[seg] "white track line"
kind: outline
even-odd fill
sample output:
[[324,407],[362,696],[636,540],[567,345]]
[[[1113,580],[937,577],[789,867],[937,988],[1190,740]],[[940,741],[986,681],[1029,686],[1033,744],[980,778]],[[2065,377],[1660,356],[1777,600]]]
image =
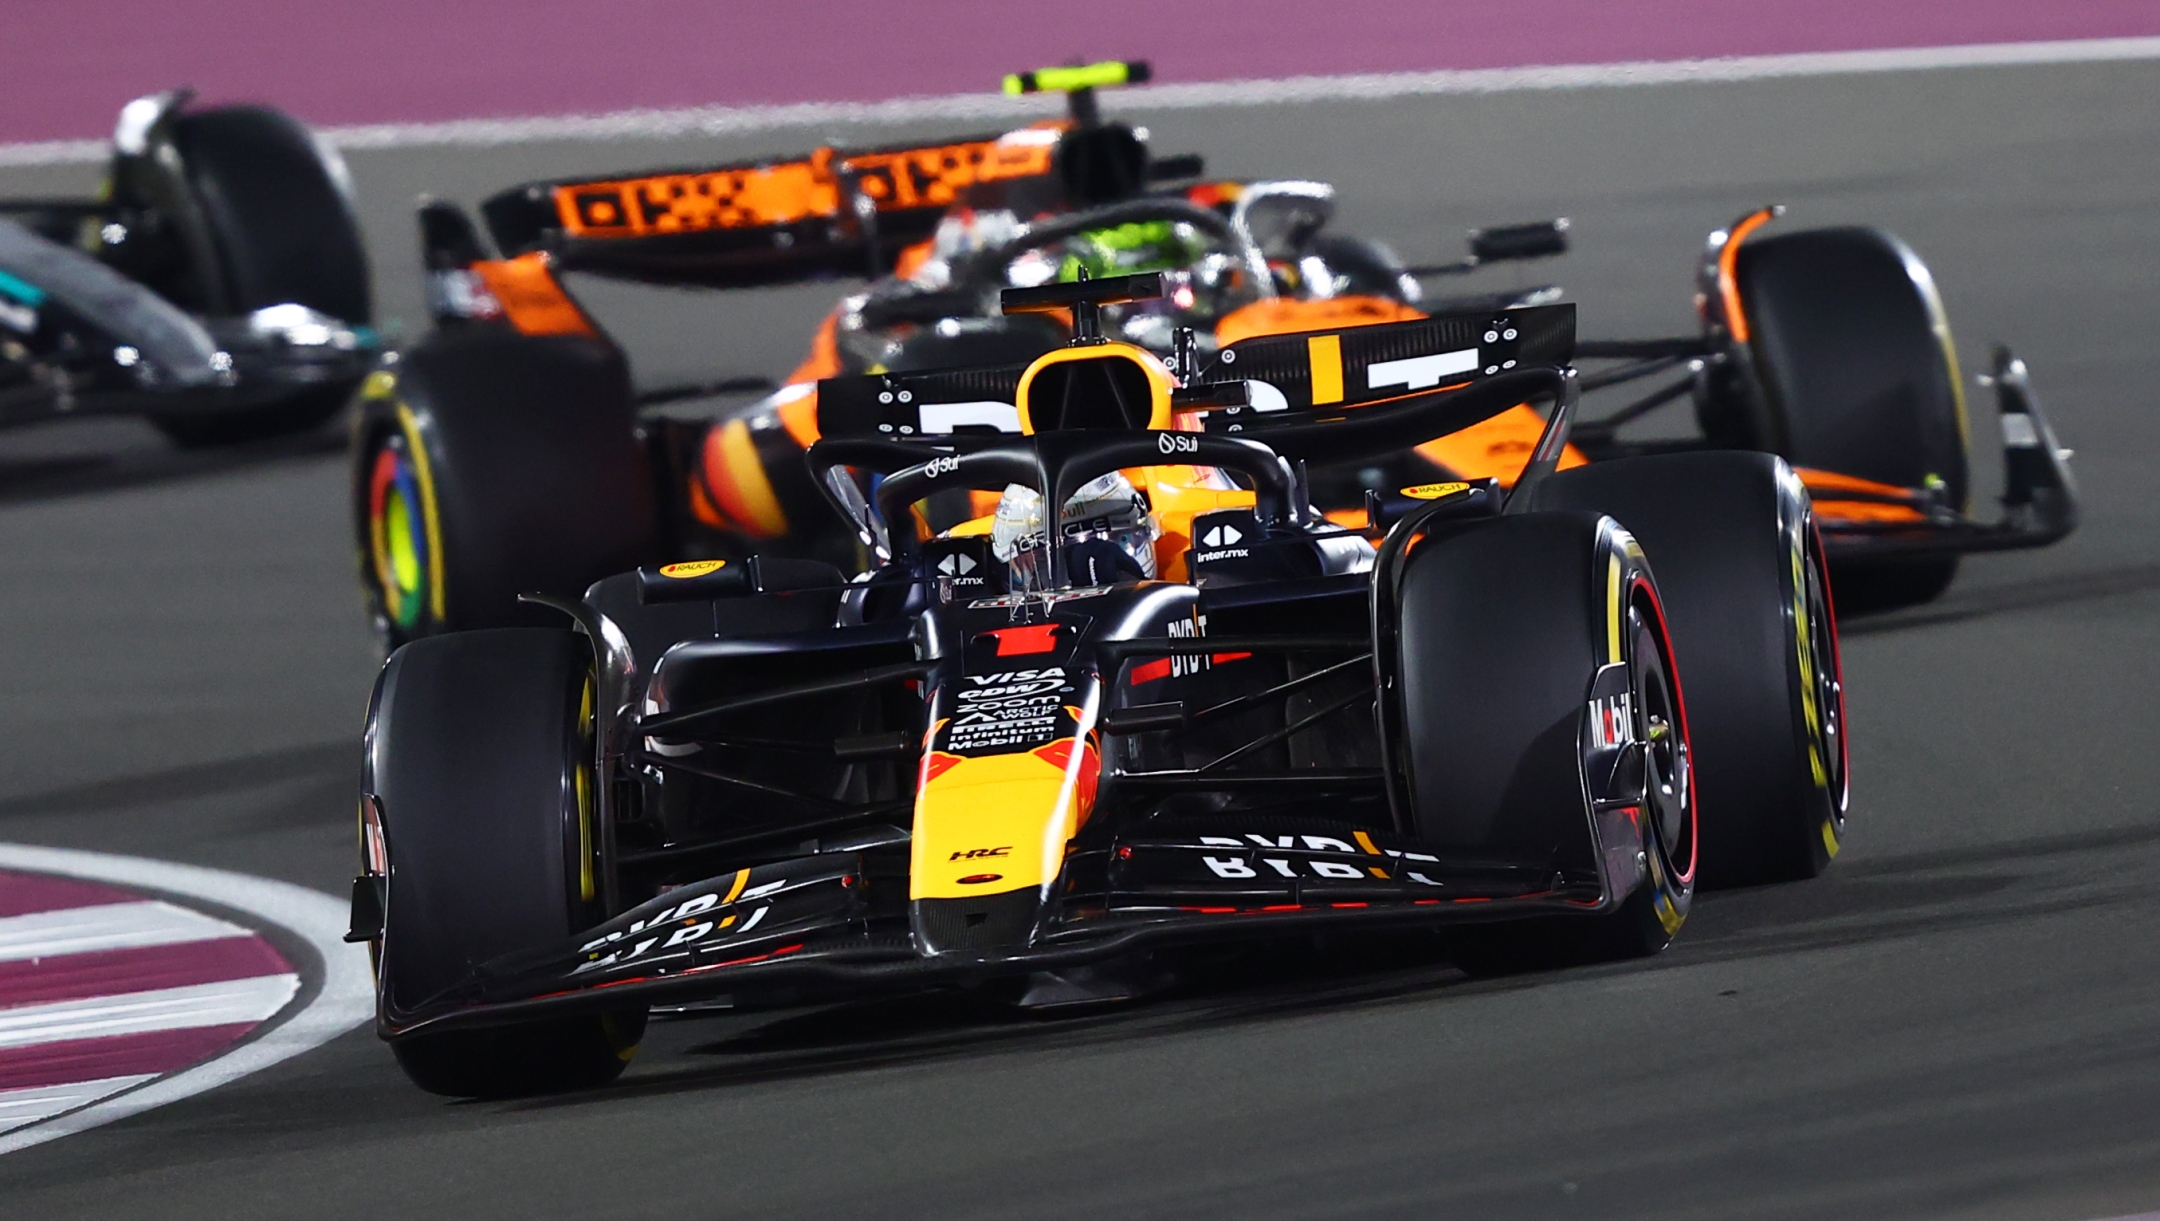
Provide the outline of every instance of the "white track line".
[[73,1082],[59,1085],[20,1088],[0,1091],[0,1133],[78,1108],[154,1079],[156,1073]]
[[196,1094],[261,1070],[313,1048],[370,1019],[373,1011],[373,985],[364,948],[342,942],[348,915],[346,902],[320,892],[263,878],[167,862],[62,849],[0,844],[0,866],[150,889],[233,909],[286,930],[307,942],[321,958],[324,975],[321,988],[309,1002],[229,1052],[194,1068],[150,1081],[52,1119],[0,1135],[0,1154],[94,1127]]
[[299,990],[299,978],[292,974],[278,974],[13,1007],[0,1009],[0,1049],[74,1040],[260,1022],[275,1016]]
[[153,900],[54,910],[0,918],[0,963],[83,953],[204,941],[249,935],[249,930],[181,907]]
[[[1979,67],[2160,60],[2160,36],[1803,53],[1704,59],[1313,76],[1151,86],[1120,97],[1119,104],[1137,111],[1200,109],[1305,102],[1739,81]],[[321,129],[330,142],[345,150],[440,146],[486,146],[552,141],[728,136],[802,127],[1025,118],[1059,112],[1064,102],[1054,95],[1008,96],[974,93],[863,103],[834,102],[632,110],[602,114],[340,126]],[[0,145],[0,166],[100,162],[109,154],[105,141],[71,140]]]

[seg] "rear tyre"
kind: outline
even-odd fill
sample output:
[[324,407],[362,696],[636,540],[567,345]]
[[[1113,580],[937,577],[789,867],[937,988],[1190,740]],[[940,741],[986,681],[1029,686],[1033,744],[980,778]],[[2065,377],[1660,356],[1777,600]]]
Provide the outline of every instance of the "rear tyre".
[[242,105],[178,114],[168,127],[186,185],[205,225],[215,262],[214,290],[203,304],[207,312],[235,315],[276,304],[298,303],[353,325],[368,325],[372,319],[371,285],[365,251],[343,163],[295,119],[266,107]]
[[[370,711],[363,785],[381,813],[390,882],[378,963],[379,1007],[387,1024],[399,1026],[464,986],[474,968],[502,955],[554,945],[597,921],[590,649],[573,631],[505,628],[417,642],[393,654],[379,677]],[[399,1064],[420,1088],[449,1096],[492,1097],[586,1087],[614,1079],[633,1054],[646,1017],[642,1008],[584,1014],[482,1030],[408,1035],[391,1040]]]
[[361,579],[371,617],[389,647],[441,632],[539,622],[517,597],[534,592],[575,599],[597,579],[651,562],[660,554],[661,518],[650,460],[640,439],[625,366],[616,352],[591,340],[525,336],[492,328],[431,334],[399,363],[395,381],[361,401],[354,442],[353,497]]
[[[143,163],[174,179],[157,193],[186,200],[181,228],[195,268],[189,305],[211,315],[238,316],[272,305],[298,303],[358,327],[372,322],[371,286],[364,245],[342,161],[296,120],[270,108],[242,105],[176,115],[167,128],[173,157],[149,156]],[[313,429],[343,408],[352,387],[347,384],[303,391],[281,404],[214,414],[153,415],[152,422],[183,448],[230,444]]]
[[1842,679],[1831,594],[1806,492],[1784,462],[1766,453],[1708,452],[1626,459],[1582,467],[1550,477],[1535,492],[1539,509],[1591,509],[1610,514],[1638,539],[1657,571],[1676,653],[1684,662],[1697,776],[1706,798],[1701,828],[1704,886],[1721,887],[1800,879],[1821,873],[1842,842],[1848,801]]
[[[1623,531],[1595,513],[1533,513],[1428,535],[1407,564],[1400,588],[1401,747],[1416,833],[1427,842],[1472,854],[1519,860],[1550,860],[1570,873],[1591,873],[1602,866],[1584,832],[1590,799],[1583,777],[1587,697],[1604,665],[1626,664],[1638,742],[1649,743],[1649,815],[1636,822],[1644,874],[1614,910],[1598,916],[1560,917],[1465,927],[1448,937],[1452,960],[1478,974],[1641,957],[1662,950],[1683,924],[1692,899],[1696,833],[1687,729],[1654,583]],[[1496,692],[1492,698],[1464,699],[1464,692]]]
[[1891,561],[1850,561],[1833,564],[1831,573],[1839,604],[1848,613],[1879,612],[1931,602],[1948,589],[1958,572],[1960,556],[1950,555]]
[[[1747,242],[1739,252],[1736,274],[1758,380],[1777,436],[1765,444],[1797,467],[1825,470],[1904,488],[1938,488],[1946,503],[1962,511],[1969,503],[1969,428],[1950,327],[1931,277],[1918,256],[1898,239],[1877,229],[1841,228],[1794,232]],[[1872,562],[1840,569],[1836,576],[1850,608],[1896,606],[1928,601],[1942,593],[1956,573],[1957,557]]]

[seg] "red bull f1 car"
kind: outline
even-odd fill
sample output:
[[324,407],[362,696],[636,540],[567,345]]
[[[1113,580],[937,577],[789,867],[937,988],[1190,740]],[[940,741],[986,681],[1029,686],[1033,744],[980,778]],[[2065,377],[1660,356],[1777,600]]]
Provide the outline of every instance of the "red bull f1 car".
[[93,199],[0,199],[0,425],[85,414],[139,412],[183,446],[242,441],[320,425],[344,406],[380,353],[372,321],[368,271],[343,162],[294,119],[259,105],[188,109],[185,90],[138,98],[121,111],[105,186]]
[[[1565,221],[1481,230],[1463,262],[1408,268],[1383,245],[1331,230],[1332,187],[1309,181],[1212,181],[1197,157],[1153,157],[1141,130],[1100,117],[1094,88],[1144,77],[1144,65],[1110,64],[1014,77],[1008,87],[1069,89],[1069,118],[975,139],[517,187],[481,205],[492,244],[455,205],[427,204],[420,220],[438,327],[364,394],[355,441],[354,507],[362,581],[373,617],[390,644],[453,628],[532,622],[516,596],[533,590],[571,597],[608,572],[674,559],[786,555],[860,566],[860,544],[830,518],[802,456],[819,438],[818,381],[835,375],[1028,362],[1071,337],[1064,313],[1000,314],[998,291],[1158,269],[1174,279],[1165,298],[1104,307],[1105,332],[1170,360],[1209,358],[1257,335],[1346,336],[1362,326],[1553,301],[1558,289],[1440,295],[1463,271],[1565,250]],[[1563,468],[1661,452],[1735,448],[1784,456],[1813,495],[1848,607],[1925,600],[1945,587],[1965,551],[2045,545],[2075,526],[2075,484],[2019,361],[1999,350],[1991,372],[2007,467],[2003,516],[1985,524],[1970,517],[1972,425],[1943,310],[1921,259],[1890,234],[1860,228],[1771,233],[1767,208],[1711,234],[1696,276],[1702,331],[1680,338],[1578,344],[1588,406],[1560,460]],[[567,290],[566,272],[719,290],[859,273],[873,278],[823,320],[804,360],[769,397],[744,409],[710,396],[716,385],[638,388],[623,352]],[[1546,422],[1525,406],[1399,453],[1309,468],[1313,500],[1336,521],[1355,525],[1366,494],[1421,482],[1518,478]],[[1371,385],[1298,389],[1318,404],[1353,405],[1370,393],[1410,394],[1483,370],[1432,362],[1368,370]],[[1673,404],[1691,404],[1698,428],[1685,440],[1642,441],[1626,426]],[[941,525],[981,512],[982,497],[946,496],[927,511]],[[1255,416],[1283,407],[1290,389],[1256,382]],[[1014,429],[1010,407],[983,411],[956,426]]]
[[[1055,314],[1072,337],[1025,363],[823,377],[806,464],[834,519],[871,559],[856,576],[819,560],[759,555],[643,566],[604,577],[578,596],[527,595],[555,623],[421,637],[390,654],[368,712],[352,934],[376,953],[380,1032],[413,1082],[451,1096],[595,1085],[622,1071],[653,1006],[726,1000],[745,1009],[951,986],[993,989],[1030,1008],[1100,1003],[1141,993],[1189,948],[1334,931],[1431,928],[1453,961],[1476,972],[1656,953],[1679,932],[1712,861],[1733,881],[1812,876],[1838,849],[1846,809],[1842,684],[1822,537],[1803,482],[1776,455],[1719,449],[1618,458],[1561,469],[1580,406],[1572,305],[1453,312],[1318,334],[1254,335],[1201,355],[1191,335],[1175,337],[1172,360],[1107,334],[1106,316],[1176,291],[1176,278],[1152,273],[1003,290],[1008,315]],[[1315,508],[1310,471],[1375,463],[1478,428],[1530,403],[1543,413],[1530,454],[1513,479],[1434,480],[1367,490],[1347,525]],[[941,528],[925,506],[986,493],[991,510]]]

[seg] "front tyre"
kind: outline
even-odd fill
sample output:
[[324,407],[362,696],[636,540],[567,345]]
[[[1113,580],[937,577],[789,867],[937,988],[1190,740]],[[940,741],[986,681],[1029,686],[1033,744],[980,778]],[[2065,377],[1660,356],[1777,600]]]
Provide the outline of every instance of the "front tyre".
[[[237,104],[174,116],[153,155],[141,158],[138,172],[161,180],[128,184],[153,199],[164,201],[179,229],[194,274],[162,287],[181,304],[215,316],[243,316],[264,307],[297,303],[359,328],[373,323],[370,271],[345,168],[336,153],[291,117],[270,108]],[[152,423],[184,449],[242,443],[309,430],[325,423],[344,407],[353,387],[347,383],[298,390],[279,403],[227,411],[152,414]]]
[[[1969,423],[1949,323],[1931,276],[1917,254],[1892,234],[1864,227],[1797,231],[1748,241],[1737,254],[1736,273],[1755,369],[1776,436],[1764,440],[1797,468],[1813,468],[1905,489],[1933,488],[1947,505],[1961,512],[1969,505]],[[1835,574],[1849,609],[1882,609],[1931,601],[1947,588],[1958,569],[1957,555],[1872,560],[1843,566]]]
[[[387,902],[378,952],[378,1005],[383,1025],[395,1031],[456,1002],[475,967],[505,955],[553,946],[600,919],[590,649],[577,633],[550,629],[501,629],[420,640],[393,653],[378,679],[369,715],[363,782],[364,807],[379,811],[385,861],[363,861],[371,870],[387,865]],[[581,1014],[478,1030],[394,1035],[390,1041],[401,1066],[420,1088],[453,1097],[493,1097],[588,1087],[614,1079],[634,1051],[646,1014],[635,1006],[617,1012]]]
[[[1475,973],[1497,973],[1639,957],[1660,951],[1680,929],[1692,902],[1697,833],[1689,730],[1655,583],[1634,542],[1609,519],[1590,513],[1534,513],[1433,531],[1409,553],[1397,596],[1400,641],[1398,746],[1417,838],[1476,858],[1545,861],[1577,877],[1603,876],[1618,890],[1606,912],[1464,927],[1448,937],[1454,962]],[[1626,707],[1632,719],[1627,737],[1638,754],[1635,784],[1588,780],[1594,714]],[[1627,805],[1616,818],[1597,817],[1602,843],[1586,834],[1594,812],[1618,807]],[[1626,685],[1605,693],[1619,666]],[[1625,691],[1625,703],[1599,704]]]
[[449,1032],[402,1039],[390,1044],[399,1067],[414,1084],[429,1093],[458,1098],[503,1098],[597,1087],[617,1078],[635,1055],[647,1021],[642,1010],[566,1018],[502,1028]]

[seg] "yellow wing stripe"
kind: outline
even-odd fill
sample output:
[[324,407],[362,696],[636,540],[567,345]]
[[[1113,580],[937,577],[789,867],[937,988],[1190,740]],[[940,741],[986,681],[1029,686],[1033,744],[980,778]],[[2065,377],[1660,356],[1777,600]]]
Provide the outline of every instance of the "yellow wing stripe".
[[1342,402],[1344,391],[1340,337],[1333,334],[1308,337],[1308,359],[1311,370],[1311,399],[1315,406]]
[[1609,555],[1607,600],[1608,622],[1608,664],[1616,664],[1623,661],[1622,646],[1621,592],[1622,566],[1618,554]]

